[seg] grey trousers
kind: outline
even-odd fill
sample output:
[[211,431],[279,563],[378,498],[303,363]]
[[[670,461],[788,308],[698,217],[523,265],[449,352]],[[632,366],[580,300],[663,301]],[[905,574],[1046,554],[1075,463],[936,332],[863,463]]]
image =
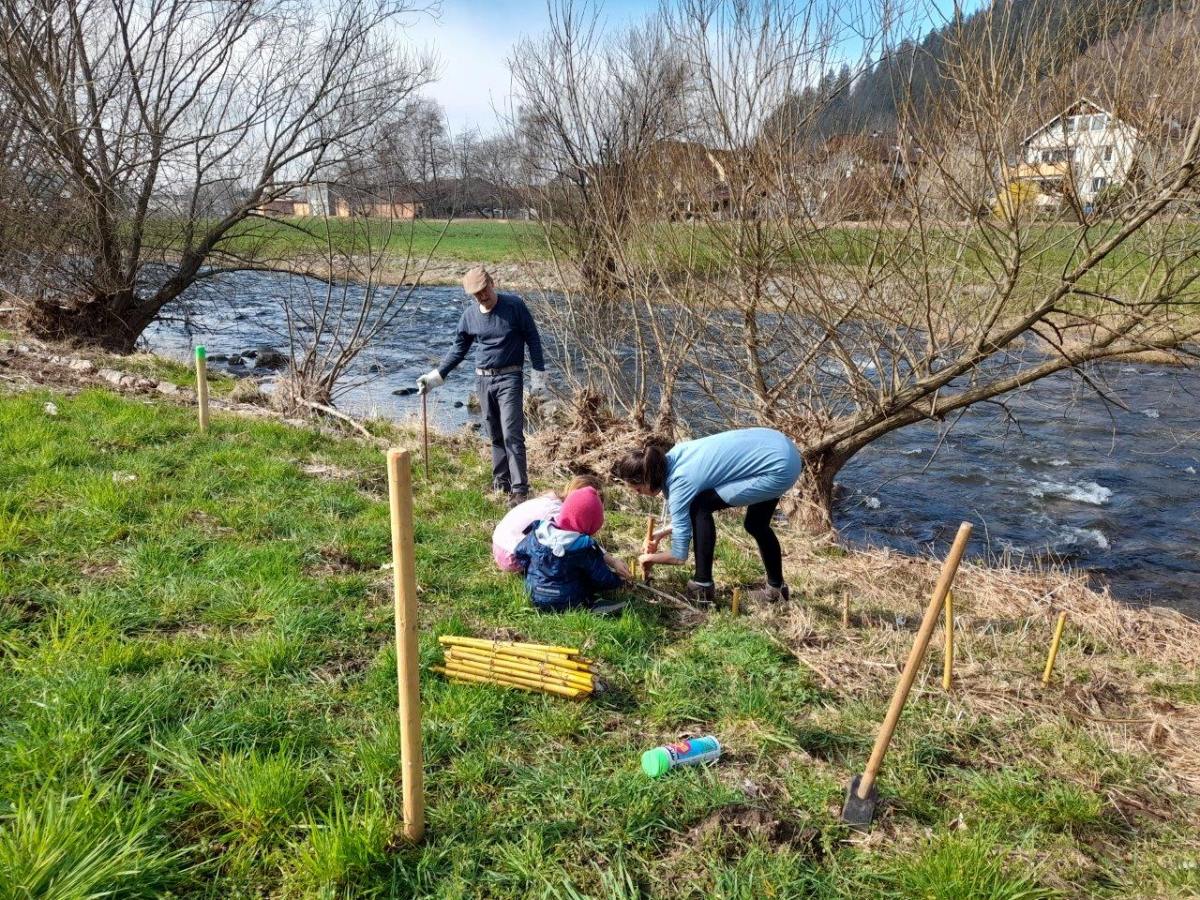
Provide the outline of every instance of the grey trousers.
[[493,489],[522,494],[529,491],[524,435],[523,372],[513,372],[494,376],[477,376],[477,393],[490,437],[493,468]]

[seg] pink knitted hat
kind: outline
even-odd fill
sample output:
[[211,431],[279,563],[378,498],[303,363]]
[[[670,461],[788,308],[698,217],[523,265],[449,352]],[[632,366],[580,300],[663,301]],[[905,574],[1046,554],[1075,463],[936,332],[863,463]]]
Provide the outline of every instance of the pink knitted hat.
[[604,522],[603,504],[595,488],[588,486],[573,491],[565,498],[560,512],[555,518],[555,524],[561,529],[594,536],[602,527]]

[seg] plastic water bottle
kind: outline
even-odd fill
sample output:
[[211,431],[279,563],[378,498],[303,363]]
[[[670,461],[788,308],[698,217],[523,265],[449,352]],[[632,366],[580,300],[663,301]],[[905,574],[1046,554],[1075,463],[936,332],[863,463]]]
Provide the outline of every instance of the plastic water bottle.
[[659,777],[675,767],[715,761],[721,754],[721,746],[715,736],[708,735],[701,737],[661,746],[645,751],[641,758],[642,769],[651,778]]

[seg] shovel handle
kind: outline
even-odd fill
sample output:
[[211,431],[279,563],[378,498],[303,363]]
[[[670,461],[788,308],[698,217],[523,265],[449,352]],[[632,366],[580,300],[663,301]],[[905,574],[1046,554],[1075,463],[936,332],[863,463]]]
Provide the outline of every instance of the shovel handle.
[[902,675],[894,693],[884,721],[877,736],[871,756],[861,778],[856,795],[861,800],[865,800],[869,795],[926,651],[943,605],[963,556],[972,531],[971,523],[962,522],[951,549],[943,565],[940,576],[911,650]]

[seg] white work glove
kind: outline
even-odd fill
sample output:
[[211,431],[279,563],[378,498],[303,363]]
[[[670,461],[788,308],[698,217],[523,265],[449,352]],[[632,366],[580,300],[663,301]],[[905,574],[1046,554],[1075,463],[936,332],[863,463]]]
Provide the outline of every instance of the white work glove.
[[530,396],[543,396],[547,390],[547,373],[544,371],[532,370],[530,384]]
[[436,368],[435,369],[417,378],[417,390],[419,395],[423,395],[433,388],[444,384],[444,379]]

